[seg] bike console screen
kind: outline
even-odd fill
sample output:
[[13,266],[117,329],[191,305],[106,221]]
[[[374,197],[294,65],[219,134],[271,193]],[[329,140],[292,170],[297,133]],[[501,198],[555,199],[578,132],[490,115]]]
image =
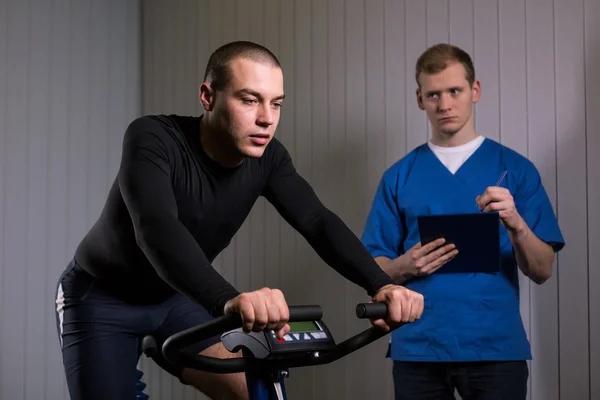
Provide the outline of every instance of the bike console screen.
[[243,349],[250,352],[254,358],[267,358],[283,354],[312,352],[322,350],[328,350],[335,347],[335,342],[329,330],[323,322],[319,321],[309,321],[289,322],[290,330],[283,338],[277,338],[273,331],[267,332],[252,332],[246,333],[240,328],[224,333],[221,338],[222,342],[227,349],[234,352]]

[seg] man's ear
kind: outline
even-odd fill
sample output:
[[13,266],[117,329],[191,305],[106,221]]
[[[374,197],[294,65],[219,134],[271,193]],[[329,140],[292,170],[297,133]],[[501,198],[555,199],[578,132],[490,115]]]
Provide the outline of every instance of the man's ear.
[[421,92],[420,88],[417,88],[416,91],[417,102],[419,109],[424,110],[425,110],[424,104],[423,104]]
[[199,98],[203,108],[206,111],[210,111],[214,108],[215,96],[215,91],[211,87],[209,83],[205,82],[200,85],[199,91]]
[[480,81],[476,79],[471,87],[472,93],[473,103],[477,103],[480,99],[481,93],[481,88]]

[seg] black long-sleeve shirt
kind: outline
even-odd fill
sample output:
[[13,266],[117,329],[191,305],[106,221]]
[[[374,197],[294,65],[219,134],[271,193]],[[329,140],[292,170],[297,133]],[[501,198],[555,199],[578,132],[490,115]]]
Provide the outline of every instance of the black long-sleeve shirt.
[[322,204],[306,181],[296,172],[289,154],[279,141],[274,137],[261,158],[248,158],[237,168],[225,168],[209,158],[200,145],[200,117],[160,116],[142,116],[131,123],[124,136],[121,165],[99,219],[78,246],[75,256],[77,262],[103,286],[135,302],[144,303],[160,302],[177,290],[203,306],[213,315],[221,315],[226,302],[240,293],[210,265],[216,257],[227,246],[248,215],[259,196],[264,196],[292,227],[298,230],[324,261],[349,280],[363,287],[371,296],[383,286],[394,282],[378,266],[359,240],[339,218]]

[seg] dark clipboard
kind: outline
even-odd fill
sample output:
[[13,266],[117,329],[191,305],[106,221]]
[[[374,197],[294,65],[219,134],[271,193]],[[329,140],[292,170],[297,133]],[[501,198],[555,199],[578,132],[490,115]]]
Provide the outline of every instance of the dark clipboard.
[[422,246],[439,238],[445,238],[447,243],[453,243],[459,252],[455,258],[451,260],[434,273],[496,273],[500,271],[500,226],[499,215],[496,211],[490,213],[433,215],[421,216],[417,217],[418,227]]

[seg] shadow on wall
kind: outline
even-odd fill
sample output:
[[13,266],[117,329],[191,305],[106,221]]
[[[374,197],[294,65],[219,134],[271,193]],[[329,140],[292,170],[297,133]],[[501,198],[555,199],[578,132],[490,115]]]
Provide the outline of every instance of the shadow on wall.
[[[343,137],[350,137],[353,133],[329,132],[330,142],[328,148],[313,148],[312,153],[309,157],[312,161],[310,168],[299,169],[296,162],[297,170],[309,183],[323,204],[342,219],[354,233],[360,236],[365,221],[364,214],[367,184],[365,146],[360,143],[344,141]],[[329,267],[325,263],[299,233],[293,230],[286,222],[282,220],[282,240],[290,240],[291,234],[285,233],[288,229],[293,232],[294,244],[281,246],[281,267],[289,270],[282,277],[282,286],[290,297],[305,300],[307,294],[316,302],[323,298],[323,293],[314,293],[327,287],[335,291],[335,287],[344,282],[343,278]],[[295,159],[305,155],[295,154]],[[304,288],[313,287],[308,293]],[[336,137],[342,138],[338,141],[331,140]]]

